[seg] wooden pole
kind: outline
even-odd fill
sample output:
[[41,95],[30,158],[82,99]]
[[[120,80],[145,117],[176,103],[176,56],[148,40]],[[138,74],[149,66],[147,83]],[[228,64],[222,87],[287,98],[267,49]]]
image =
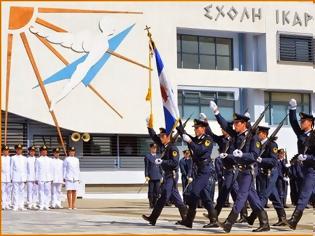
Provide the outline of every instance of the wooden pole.
[[[20,33],[20,35],[21,38],[28,56],[30,62],[32,66],[37,79],[48,108],[49,110],[50,104],[50,103],[48,95],[42,80],[42,78],[40,74],[34,58],[30,47],[26,36],[24,32]],[[67,155],[66,148],[63,139],[58,122],[56,117],[54,111],[50,111],[52,118],[57,129],[57,130],[65,155]]]
[[8,34],[8,43],[7,54],[7,58],[6,77],[6,91],[5,110],[5,122],[4,139],[4,143],[6,146],[7,142],[7,138],[8,120],[8,107],[9,101],[10,83],[10,78],[11,66],[12,50],[13,38],[13,34]]

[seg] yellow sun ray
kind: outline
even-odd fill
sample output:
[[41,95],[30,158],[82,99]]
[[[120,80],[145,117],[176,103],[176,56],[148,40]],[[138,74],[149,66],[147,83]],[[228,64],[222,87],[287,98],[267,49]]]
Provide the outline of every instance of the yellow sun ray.
[[11,64],[12,50],[13,38],[13,34],[8,34],[8,41],[7,54],[7,58],[6,77],[6,91],[5,110],[5,122],[4,139],[5,137],[4,143],[6,146],[7,142],[7,136],[8,112],[9,94],[10,82]]
[[105,13],[122,14],[143,14],[143,12],[124,11],[103,10],[94,10],[72,9],[54,8],[38,8],[38,12],[41,13]]
[[[32,67],[37,79],[42,92],[48,108],[50,107],[50,103],[48,95],[44,85],[38,68],[36,63],[25,33],[26,32],[23,32],[19,34],[21,38],[25,49]],[[52,111],[50,111],[52,117],[57,130],[64,153],[67,155],[66,149],[57,119],[55,113]]]

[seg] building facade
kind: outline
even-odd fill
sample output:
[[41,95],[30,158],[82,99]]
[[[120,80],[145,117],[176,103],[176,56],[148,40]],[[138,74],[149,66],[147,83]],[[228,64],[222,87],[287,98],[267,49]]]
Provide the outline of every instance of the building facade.
[[[58,95],[68,80],[67,75],[51,83],[46,82],[50,78],[57,78],[59,72],[68,67],[28,28],[35,27],[44,31],[48,40],[55,28],[44,22],[52,24],[74,35],[85,30],[99,32],[101,18],[108,22],[107,27],[112,27],[116,33],[127,32],[115,51],[120,54],[142,64],[148,65],[149,56],[147,32],[143,29],[148,26],[166,68],[168,77],[172,80],[177,95],[180,114],[183,119],[198,117],[200,112],[204,112],[208,117],[215,133],[220,134],[220,129],[209,109],[209,100],[216,100],[225,119],[231,120],[233,112],[243,112],[248,109],[252,119],[256,120],[266,105],[270,105],[263,122],[274,129],[288,111],[288,100],[294,97],[298,102],[298,110],[315,114],[315,5],[311,2],[208,2],[76,2],[2,2],[2,77],[2,112],[5,108],[9,34],[13,34],[11,57],[9,96],[8,143],[12,148],[15,142],[22,142],[26,145],[34,144],[38,146],[45,143],[52,148],[59,143],[54,123],[43,95],[38,85],[38,81],[21,35],[26,35],[38,70],[50,100]],[[149,72],[144,68],[112,55],[88,83],[81,83],[67,96],[57,104],[54,110],[66,144],[76,146],[81,164],[83,180],[87,183],[118,184],[143,182],[143,156],[148,150],[149,140],[145,121],[150,112],[150,105],[145,99],[148,90]],[[154,125],[156,129],[165,125],[158,79],[154,61],[153,60],[152,87]],[[297,152],[295,136],[287,121],[279,133],[278,145],[287,150],[289,158]],[[61,44],[51,44],[70,64],[86,54],[65,46]],[[13,7],[31,9],[31,15],[26,23],[20,27],[11,27],[16,18],[12,17]],[[90,142],[72,142],[71,137],[72,132],[88,133],[92,136]],[[122,118],[92,91],[90,84],[121,114]],[[91,10],[90,12],[78,11],[58,11],[56,9],[70,9]],[[95,10],[123,11],[124,13],[112,14]],[[4,129],[4,115],[2,115],[2,126]],[[182,143],[178,142],[180,149],[184,148]],[[126,14],[134,11],[140,14]],[[188,128],[189,133],[193,133],[192,128]],[[191,127],[191,120],[186,127]]]

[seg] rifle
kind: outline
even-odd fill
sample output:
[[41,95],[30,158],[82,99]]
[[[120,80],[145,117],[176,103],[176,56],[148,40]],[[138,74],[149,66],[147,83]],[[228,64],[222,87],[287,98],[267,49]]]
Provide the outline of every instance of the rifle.
[[279,124],[275,130],[273,132],[268,138],[268,139],[262,146],[259,156],[261,156],[265,151],[270,142],[274,140],[277,134],[280,130],[284,123],[287,118],[288,114],[286,114],[286,115],[283,119]]
[[252,126],[250,130],[247,133],[244,139],[240,145],[238,149],[241,150],[242,150],[248,140],[250,140],[250,139],[254,133],[256,133],[257,128],[259,124],[263,118],[265,114],[265,113],[269,107],[271,105],[267,105],[264,110],[260,115],[259,117]]
[[148,181],[146,179],[145,181],[141,186],[137,192],[137,194],[139,194]]

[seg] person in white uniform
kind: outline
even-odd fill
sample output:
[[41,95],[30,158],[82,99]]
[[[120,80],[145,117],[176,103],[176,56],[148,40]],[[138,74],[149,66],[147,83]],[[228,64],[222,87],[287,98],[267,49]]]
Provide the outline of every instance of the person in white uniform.
[[40,157],[36,159],[35,166],[35,178],[38,184],[39,190],[39,210],[49,210],[49,205],[51,197],[51,184],[53,179],[52,174],[52,159],[47,156],[48,150],[47,146],[44,145],[40,147]]
[[62,184],[64,183],[63,178],[64,178],[63,169],[63,160],[60,159],[60,150],[59,148],[55,148],[54,150],[53,148],[53,157],[52,161],[53,165],[53,173],[52,192],[52,198],[51,200],[52,204],[52,208],[63,208],[61,204],[61,192]]
[[12,156],[11,159],[11,176],[13,188],[12,193],[13,210],[16,211],[19,209],[22,210],[26,210],[24,207],[24,191],[27,178],[27,161],[26,157],[22,155],[23,150],[23,146],[20,144],[16,145],[15,144],[16,155]]
[[2,169],[1,174],[1,178],[2,198],[2,210],[11,209],[10,204],[11,206],[11,192],[12,188],[11,181],[11,158],[9,154],[9,148],[7,145],[3,145],[1,149],[2,150],[1,163],[1,169]]
[[75,155],[75,148],[71,147],[68,152],[69,156],[64,160],[64,179],[66,187],[67,192],[68,208],[71,209],[76,209],[75,202],[76,204],[76,191],[78,190],[79,184],[80,169],[79,160]]
[[35,146],[31,146],[28,148],[29,154],[29,155],[27,158],[27,197],[28,209],[38,209],[36,205],[38,198],[38,184],[36,183],[35,174],[35,164],[36,160],[35,153],[36,155],[36,150]]

